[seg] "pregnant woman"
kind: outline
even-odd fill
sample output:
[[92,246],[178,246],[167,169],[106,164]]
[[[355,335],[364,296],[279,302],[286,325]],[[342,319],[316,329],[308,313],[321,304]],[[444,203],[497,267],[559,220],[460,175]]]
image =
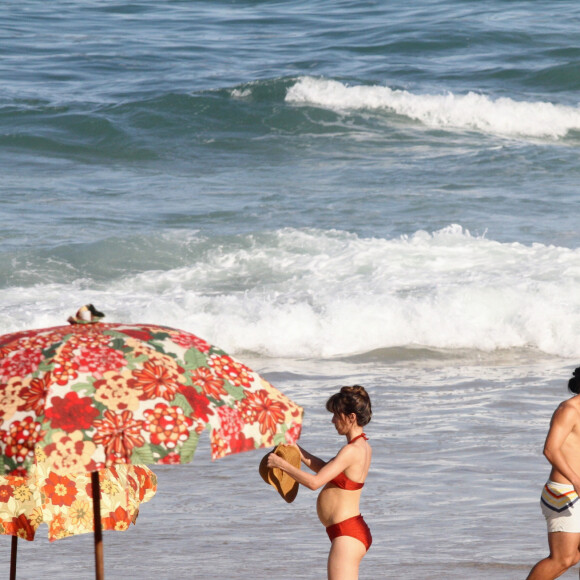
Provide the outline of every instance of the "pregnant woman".
[[372,415],[370,398],[364,387],[356,385],[349,387],[343,387],[326,402],[326,409],[333,414],[332,422],[338,433],[345,436],[347,442],[333,459],[326,462],[297,446],[301,454],[301,461],[315,473],[313,474],[297,469],[280,457],[272,453],[268,456],[268,467],[276,467],[285,471],[299,483],[313,490],[323,487],[317,499],[317,511],[320,521],[326,528],[331,544],[328,560],[328,580],[357,580],[360,562],[372,543],[371,533],[360,513],[359,504],[362,489],[370,467],[372,452],[363,428],[370,420]]

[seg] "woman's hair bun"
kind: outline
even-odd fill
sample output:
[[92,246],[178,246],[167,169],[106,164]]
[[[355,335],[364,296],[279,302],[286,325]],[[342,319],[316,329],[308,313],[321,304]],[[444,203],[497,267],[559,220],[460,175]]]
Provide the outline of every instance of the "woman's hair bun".
[[352,386],[343,386],[340,391],[331,397],[326,403],[326,407],[329,412],[343,414],[347,415],[351,413],[355,413],[357,417],[357,421],[358,425],[364,426],[371,420],[372,414],[371,404],[369,395],[365,388],[359,385]]
[[366,390],[363,386],[358,385],[355,385],[351,386],[342,387],[340,392],[349,392],[356,395],[366,398],[370,398]]

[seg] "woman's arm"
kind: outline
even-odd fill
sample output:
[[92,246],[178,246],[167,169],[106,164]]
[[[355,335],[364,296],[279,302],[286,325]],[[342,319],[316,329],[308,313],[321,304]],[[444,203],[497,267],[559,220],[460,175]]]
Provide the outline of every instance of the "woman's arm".
[[[325,485],[346,469],[355,459],[356,450],[351,446],[345,446],[339,452],[336,457],[325,463],[316,474],[311,474],[296,468],[286,461],[273,453],[270,453],[268,457],[268,467],[279,468],[286,472],[299,483],[313,490],[315,490]],[[318,459],[313,456],[314,459]]]
[[317,473],[325,466],[327,462],[313,455],[298,445],[295,446],[299,449],[301,456],[301,461],[309,468],[316,473]]

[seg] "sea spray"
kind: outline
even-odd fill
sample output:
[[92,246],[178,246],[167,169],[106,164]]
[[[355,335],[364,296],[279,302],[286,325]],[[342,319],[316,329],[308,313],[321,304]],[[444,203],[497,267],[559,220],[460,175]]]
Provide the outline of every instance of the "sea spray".
[[0,291],[2,333],[23,328],[62,323],[78,306],[91,301],[106,312],[109,321],[154,322],[185,328],[233,352],[248,351],[275,357],[326,357],[348,356],[384,348],[419,346],[443,349],[470,349],[486,351],[515,348],[535,348],[551,355],[580,356],[580,298],[575,290],[580,282],[580,250],[539,244],[502,243],[472,234],[456,224],[435,232],[420,231],[393,239],[365,238],[340,230],[284,229],[258,234],[221,237],[213,240],[201,235],[164,234],[164,244],[172,244],[183,265],[105,278],[101,263],[94,279],[89,268],[78,278],[65,283],[37,284]]
[[580,130],[580,108],[540,101],[520,101],[505,97],[496,98],[470,91],[464,94],[445,93],[441,94],[421,94],[374,85],[349,85],[335,80],[303,77],[287,90],[286,101],[290,103],[313,105],[335,110],[367,111],[376,112],[387,111],[418,121],[431,128],[470,131],[517,137],[561,139],[570,132]]

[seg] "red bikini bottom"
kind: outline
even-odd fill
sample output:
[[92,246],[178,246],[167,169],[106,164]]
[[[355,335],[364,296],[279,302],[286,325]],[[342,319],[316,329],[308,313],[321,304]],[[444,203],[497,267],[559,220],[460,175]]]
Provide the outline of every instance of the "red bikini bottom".
[[358,515],[327,527],[326,530],[331,542],[336,538],[342,536],[347,536],[355,538],[363,543],[367,551],[370,547],[372,543],[372,538],[370,530],[368,526],[361,515]]

